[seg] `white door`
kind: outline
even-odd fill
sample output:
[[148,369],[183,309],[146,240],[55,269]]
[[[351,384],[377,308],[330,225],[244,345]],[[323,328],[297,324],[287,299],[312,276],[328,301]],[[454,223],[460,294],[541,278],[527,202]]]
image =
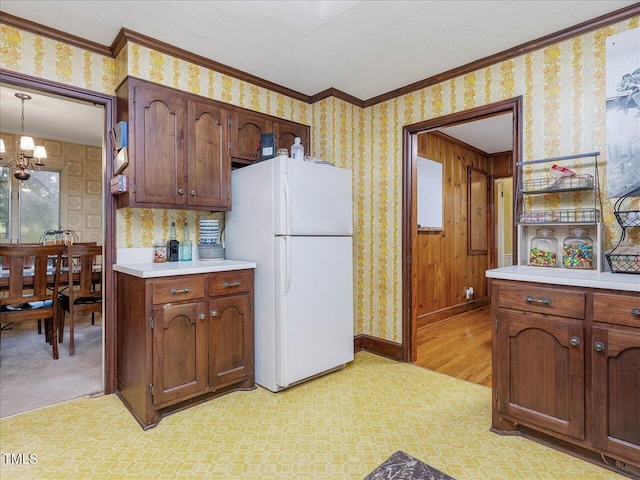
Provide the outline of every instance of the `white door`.
[[353,360],[353,306],[352,237],[279,237],[276,241],[276,264],[280,266],[280,275],[276,276],[276,317],[280,319],[276,323],[276,384],[283,388],[299,381],[342,365]]
[[330,166],[314,164],[297,160],[276,158],[274,164],[275,192],[276,203],[275,210],[275,235],[352,235],[352,176],[351,171]]

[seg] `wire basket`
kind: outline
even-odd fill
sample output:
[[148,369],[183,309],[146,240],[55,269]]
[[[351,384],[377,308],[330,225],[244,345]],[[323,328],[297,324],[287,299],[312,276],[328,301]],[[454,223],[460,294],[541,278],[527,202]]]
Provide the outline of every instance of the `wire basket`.
[[594,186],[594,176],[587,174],[565,176],[558,178],[533,179],[524,181],[522,191],[524,193],[538,193],[556,192],[578,190],[592,189]]
[[613,273],[623,273],[640,274],[640,255],[634,254],[623,254],[607,253],[605,256]]
[[553,223],[592,223],[600,221],[600,211],[597,209],[560,209],[556,210],[533,210],[520,212],[517,220],[521,223],[530,224]]

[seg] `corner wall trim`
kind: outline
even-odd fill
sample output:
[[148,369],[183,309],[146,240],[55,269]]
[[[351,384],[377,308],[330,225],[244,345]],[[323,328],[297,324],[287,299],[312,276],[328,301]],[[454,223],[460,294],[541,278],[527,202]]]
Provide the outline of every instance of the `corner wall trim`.
[[362,350],[395,360],[404,362],[404,352],[401,344],[378,338],[362,334],[354,337],[354,352],[362,351]]

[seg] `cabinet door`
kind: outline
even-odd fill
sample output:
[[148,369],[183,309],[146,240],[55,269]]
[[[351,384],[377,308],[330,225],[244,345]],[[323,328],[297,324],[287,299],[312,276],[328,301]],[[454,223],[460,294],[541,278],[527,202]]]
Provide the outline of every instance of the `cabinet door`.
[[260,155],[260,150],[261,134],[266,133],[271,133],[273,128],[271,120],[257,115],[251,115],[250,113],[234,112],[232,117],[231,128],[231,157],[238,160],[244,160],[244,163],[251,163],[257,160]]
[[176,95],[172,90],[139,86],[135,86],[135,101],[135,198],[137,203],[146,203],[165,204],[169,206],[184,204],[185,151],[184,124],[185,107],[183,98]]
[[498,407],[499,411],[535,425],[579,439],[584,439],[584,404],[585,400],[584,381],[584,329],[582,321],[528,312],[502,309],[499,314],[498,342],[502,345],[499,352]]
[[206,324],[204,312],[204,301],[179,304],[168,303],[163,306],[154,307],[153,312],[154,323],[153,332],[153,402],[157,407],[196,395],[206,390]]
[[597,446],[615,455],[621,455],[629,459],[636,459],[636,467],[640,465],[640,330],[593,327],[592,362],[592,402],[594,442]]
[[291,154],[291,147],[295,142],[296,137],[301,137],[301,143],[304,148],[305,155],[310,155],[309,138],[309,127],[300,124],[281,121],[273,123],[273,129],[276,139],[276,148],[286,148]]
[[250,295],[235,295],[210,300],[210,324],[209,385],[215,387],[221,387],[244,379],[253,372],[253,353],[252,349],[253,327],[253,315],[250,302]]
[[188,173],[187,204],[193,206],[205,206],[223,210],[227,210],[230,205],[230,177],[231,167],[226,131],[227,111],[206,102],[189,101],[187,114],[188,142]]

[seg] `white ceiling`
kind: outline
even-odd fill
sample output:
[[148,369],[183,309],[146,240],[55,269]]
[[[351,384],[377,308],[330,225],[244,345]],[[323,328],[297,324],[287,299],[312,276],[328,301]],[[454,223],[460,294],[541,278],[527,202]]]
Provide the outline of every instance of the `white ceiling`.
[[[2,0],[0,8],[3,12],[108,46],[112,43],[121,28],[126,28],[308,95],[312,95],[334,87],[363,101],[631,5],[637,1],[598,0],[413,0],[332,0],[187,1],[86,1],[66,0],[26,1]],[[53,123],[60,123],[67,131],[80,129],[64,120],[65,108],[58,110]],[[10,102],[2,96],[2,109]],[[26,105],[27,111],[37,108]]]

